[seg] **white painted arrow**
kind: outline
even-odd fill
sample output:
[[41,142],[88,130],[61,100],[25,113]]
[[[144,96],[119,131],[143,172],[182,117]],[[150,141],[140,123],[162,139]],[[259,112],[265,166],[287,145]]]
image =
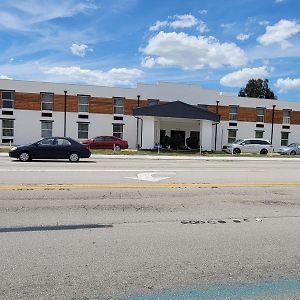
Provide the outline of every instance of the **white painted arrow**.
[[177,174],[174,172],[151,172],[153,173],[148,172],[146,173],[138,173],[136,177],[127,177],[125,178],[131,179],[144,181],[157,182],[166,179],[171,178],[169,177],[151,177],[154,175],[172,174]]

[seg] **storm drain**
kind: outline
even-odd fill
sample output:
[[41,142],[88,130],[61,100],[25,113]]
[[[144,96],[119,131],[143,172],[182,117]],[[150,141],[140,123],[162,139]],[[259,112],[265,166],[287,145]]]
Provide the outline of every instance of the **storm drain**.
[[[235,218],[236,219],[228,219],[227,221],[223,220],[216,219],[202,220],[185,220],[181,221],[181,224],[185,224],[183,225],[190,224],[194,225],[197,224],[225,224],[230,222],[237,223],[250,222],[250,219],[246,218],[239,219]],[[260,218],[254,218],[254,220],[258,222],[262,222],[262,219]]]
[[46,231],[50,231],[69,230],[90,229],[94,229],[111,228],[114,226],[110,224],[71,224],[69,225],[65,225],[35,226],[27,226],[21,227],[23,226],[9,227],[0,227],[0,233],[15,232],[27,232]]

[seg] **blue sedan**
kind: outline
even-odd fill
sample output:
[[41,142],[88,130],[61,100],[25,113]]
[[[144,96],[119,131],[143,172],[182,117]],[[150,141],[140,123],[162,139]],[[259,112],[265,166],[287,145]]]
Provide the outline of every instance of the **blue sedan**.
[[86,158],[90,157],[91,153],[89,148],[70,138],[62,137],[51,137],[42,139],[32,144],[14,147],[10,150],[9,155],[11,157],[16,158],[23,162],[29,161],[33,159],[68,159],[72,162],[78,162],[80,158]]
[[283,146],[279,148],[278,152],[281,154],[286,154],[293,155],[300,154],[300,144],[298,143],[291,143],[291,144],[287,146]]

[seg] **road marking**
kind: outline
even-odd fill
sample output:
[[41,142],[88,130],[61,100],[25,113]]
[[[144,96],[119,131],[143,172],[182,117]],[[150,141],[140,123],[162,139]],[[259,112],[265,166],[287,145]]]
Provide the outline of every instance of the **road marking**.
[[0,190],[52,190],[75,189],[121,189],[130,188],[134,189],[147,188],[227,188],[268,187],[300,187],[300,182],[267,182],[265,183],[169,183],[163,184],[159,183],[145,184],[87,184],[28,184],[0,185]]
[[136,177],[125,177],[125,178],[137,180],[144,181],[157,182],[165,179],[169,179],[171,177],[153,177],[153,175],[173,174],[177,174],[174,172],[153,172],[149,173],[144,172],[146,173],[138,173]]

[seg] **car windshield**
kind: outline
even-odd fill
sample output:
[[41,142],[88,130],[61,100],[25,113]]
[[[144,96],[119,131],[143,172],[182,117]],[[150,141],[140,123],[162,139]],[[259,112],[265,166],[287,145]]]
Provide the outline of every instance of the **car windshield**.
[[236,140],[232,143],[236,144],[239,144],[243,142],[245,140],[239,139]]
[[294,147],[298,146],[296,143],[292,143],[287,146],[289,147]]

